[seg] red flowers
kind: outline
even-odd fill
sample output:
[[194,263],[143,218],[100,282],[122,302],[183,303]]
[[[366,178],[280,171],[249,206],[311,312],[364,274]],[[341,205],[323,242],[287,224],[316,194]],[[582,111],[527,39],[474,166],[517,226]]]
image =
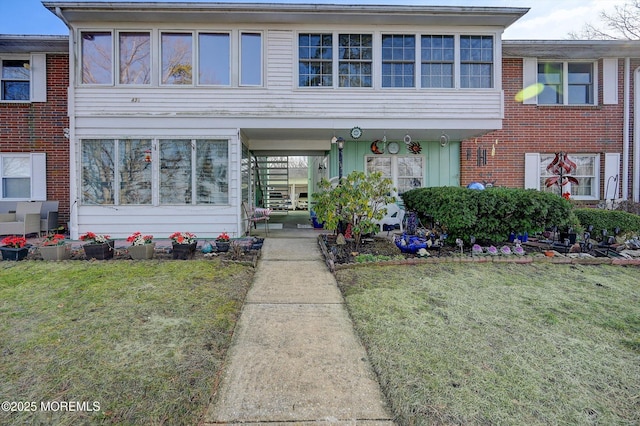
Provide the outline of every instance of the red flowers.
[[43,243],[44,246],[51,246],[64,245],[65,237],[64,235],[60,234],[48,234]]
[[127,238],[127,242],[131,243],[133,246],[138,245],[151,244],[153,239],[153,235],[144,235],[144,236],[139,232],[135,232]]
[[12,248],[23,248],[26,244],[26,238],[22,237],[14,236],[8,236],[10,237],[6,237],[0,242],[7,247]]
[[107,242],[111,239],[109,235],[104,235],[96,234],[92,232],[87,232],[79,237],[80,241],[85,241],[91,244],[102,244]]
[[196,241],[196,235],[192,233],[188,232],[176,232],[172,234],[168,237],[176,244],[191,244]]
[[564,192],[563,194],[562,192],[562,197],[567,200],[570,200],[571,194],[568,192]]
[[230,236],[227,233],[223,232],[216,238],[216,241],[224,242],[228,242],[230,240]]

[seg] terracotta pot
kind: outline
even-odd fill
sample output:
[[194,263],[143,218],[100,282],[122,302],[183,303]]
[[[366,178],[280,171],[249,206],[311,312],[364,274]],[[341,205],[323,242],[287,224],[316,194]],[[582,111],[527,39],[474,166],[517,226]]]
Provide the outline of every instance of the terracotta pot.
[[545,256],[550,257],[554,257],[555,253],[554,251],[548,250],[544,252]]

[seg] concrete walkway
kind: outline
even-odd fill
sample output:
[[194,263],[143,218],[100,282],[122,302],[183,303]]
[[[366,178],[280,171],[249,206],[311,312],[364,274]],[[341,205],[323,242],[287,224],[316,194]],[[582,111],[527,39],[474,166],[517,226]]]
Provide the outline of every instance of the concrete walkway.
[[356,336],[334,278],[328,271],[321,256],[315,233],[305,231],[292,233],[274,232],[265,241],[253,284],[237,326],[220,389],[206,415],[205,425],[246,423],[263,424],[342,424],[393,425],[364,350]]

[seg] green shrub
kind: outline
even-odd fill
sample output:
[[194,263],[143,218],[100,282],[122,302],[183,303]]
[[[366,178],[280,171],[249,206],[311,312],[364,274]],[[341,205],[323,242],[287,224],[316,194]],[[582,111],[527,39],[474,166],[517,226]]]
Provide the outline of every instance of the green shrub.
[[556,194],[541,191],[512,188],[491,188],[481,191],[458,187],[433,187],[429,188],[420,188],[405,192],[403,198],[407,209],[417,212],[423,223],[426,216],[430,215],[449,233],[449,241],[458,237],[468,242],[471,235],[475,236],[478,242],[504,242],[512,231],[517,233],[526,231],[530,234],[543,231],[547,227],[556,225],[560,227],[575,226],[580,225],[577,219],[572,213],[572,206],[569,202]]
[[622,211],[614,210],[609,210],[590,208],[580,208],[574,210],[575,214],[583,228],[587,228],[589,225],[593,225],[592,235],[595,237],[601,234],[602,229],[606,229],[611,236],[616,227],[620,228],[621,233],[635,233],[640,232],[640,216]]

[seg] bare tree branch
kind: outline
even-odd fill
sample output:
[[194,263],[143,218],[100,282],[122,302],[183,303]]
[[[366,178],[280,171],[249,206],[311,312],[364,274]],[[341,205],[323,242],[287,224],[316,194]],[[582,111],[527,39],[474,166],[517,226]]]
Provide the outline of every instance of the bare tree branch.
[[603,40],[613,40],[617,39],[622,40],[640,40],[640,0],[628,0],[623,6],[615,6],[613,12],[609,13],[603,10],[599,13],[604,29],[591,23],[586,24],[580,32],[569,32],[569,38],[574,39]]

